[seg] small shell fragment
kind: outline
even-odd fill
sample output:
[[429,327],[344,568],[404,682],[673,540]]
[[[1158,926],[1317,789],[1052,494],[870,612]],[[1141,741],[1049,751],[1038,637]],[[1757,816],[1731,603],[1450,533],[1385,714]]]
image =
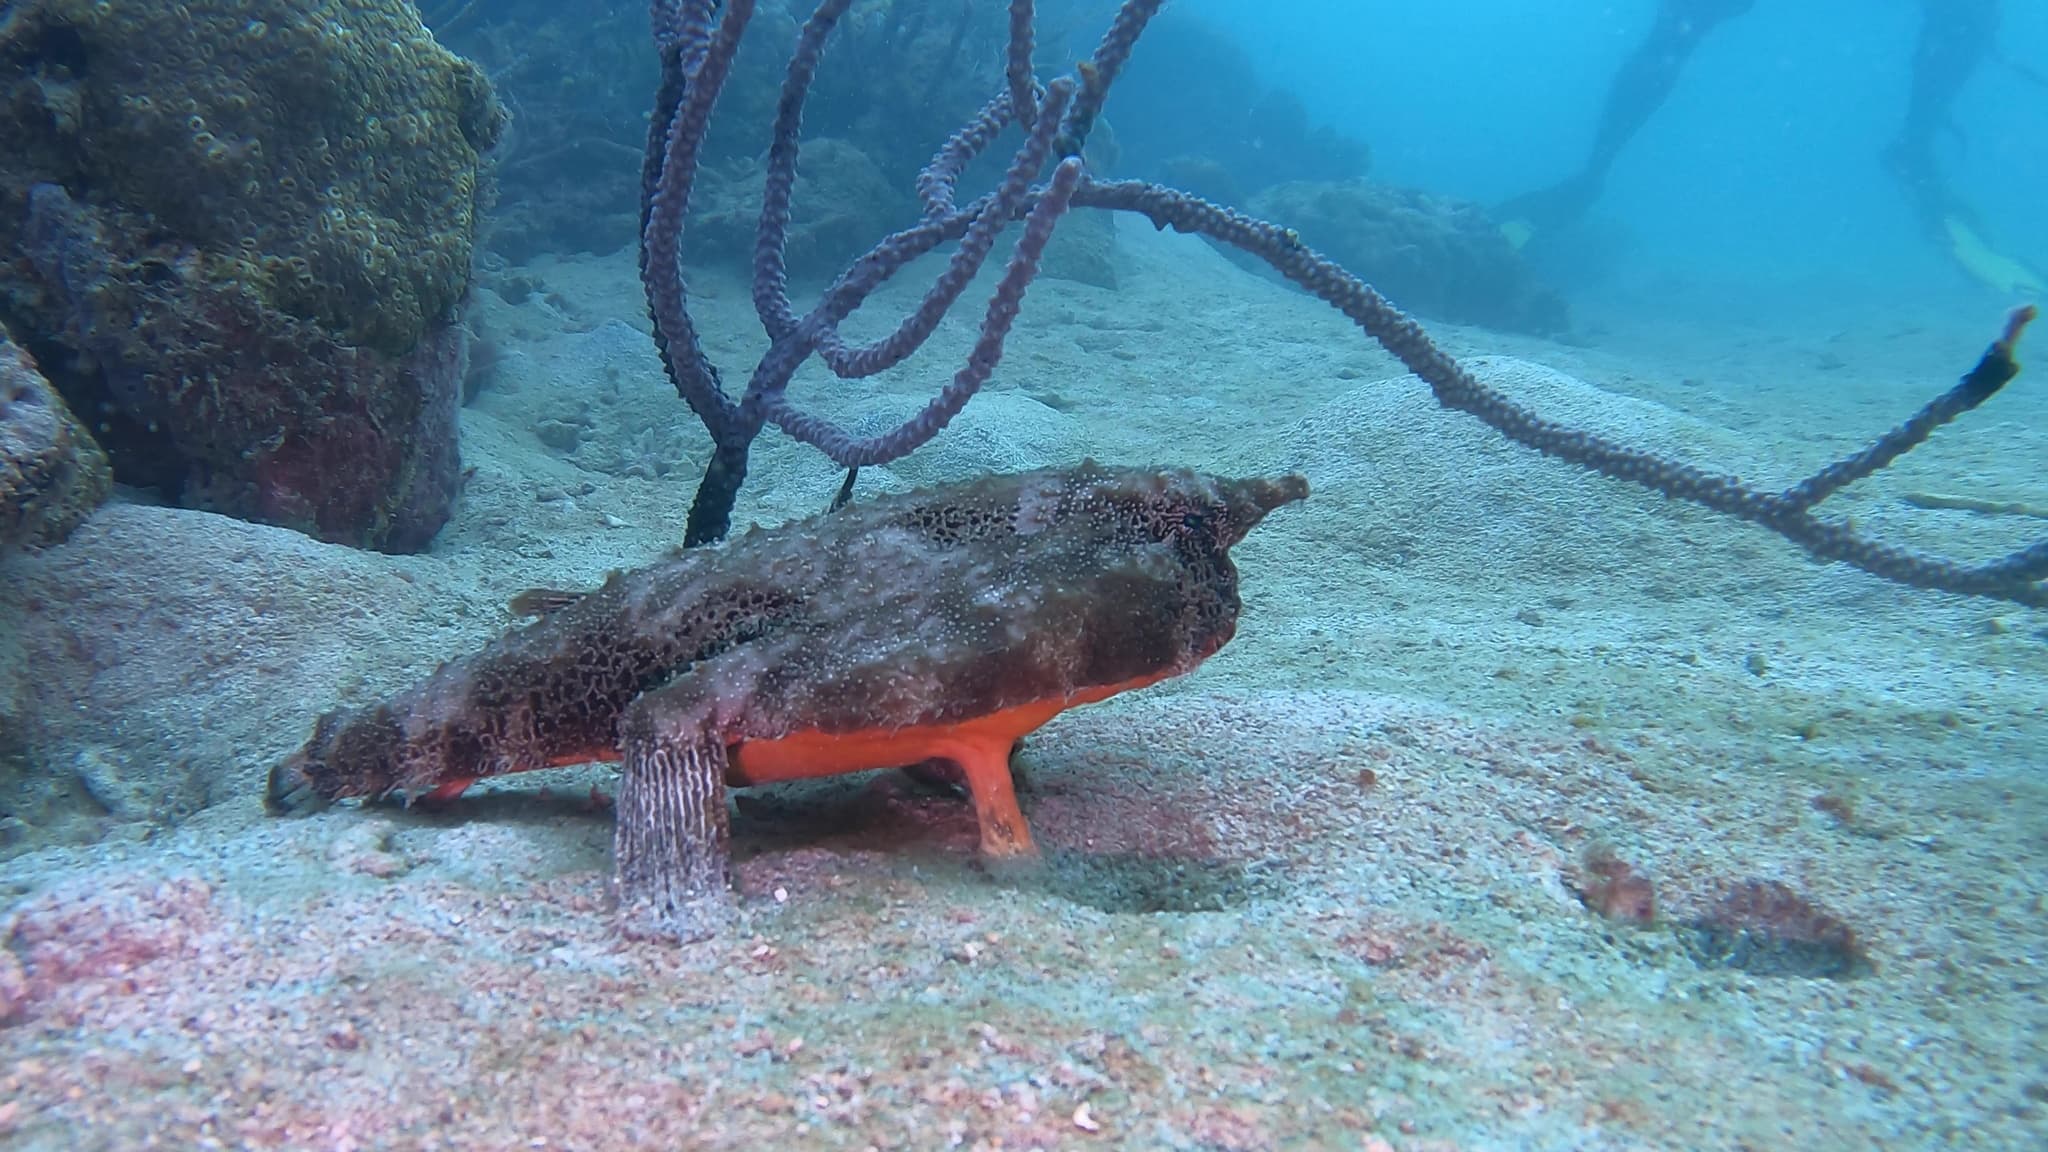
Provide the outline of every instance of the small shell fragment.
[[1099,1132],[1101,1128],[1100,1123],[1093,1118],[1088,1103],[1083,1103],[1075,1109],[1072,1115],[1072,1123],[1077,1129],[1091,1134]]

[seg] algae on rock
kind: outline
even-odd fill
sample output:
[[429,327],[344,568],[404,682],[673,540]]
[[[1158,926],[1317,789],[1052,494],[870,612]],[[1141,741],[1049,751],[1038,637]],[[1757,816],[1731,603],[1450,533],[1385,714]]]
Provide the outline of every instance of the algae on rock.
[[106,497],[111,483],[105,455],[21,348],[0,335],[0,549],[18,545],[43,546],[59,542]]
[[108,447],[121,480],[160,488],[182,503],[300,529],[324,539],[393,550],[421,547],[445,519],[460,481],[451,398],[458,394],[462,346],[454,315],[468,288],[481,158],[495,144],[503,116],[481,71],[438,46],[404,0],[200,0],[149,4],[27,0],[0,22],[0,244],[21,257],[0,266],[0,316]]

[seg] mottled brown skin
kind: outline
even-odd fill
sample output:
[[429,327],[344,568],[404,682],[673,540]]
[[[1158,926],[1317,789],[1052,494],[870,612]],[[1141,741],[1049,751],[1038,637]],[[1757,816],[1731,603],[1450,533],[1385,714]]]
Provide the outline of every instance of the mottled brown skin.
[[279,813],[342,798],[390,795],[451,797],[479,777],[587,761],[622,760],[616,882],[632,930],[696,937],[715,929],[728,896],[724,787],[940,760],[952,764],[977,803],[984,853],[997,858],[1034,852],[1005,763],[1013,742],[1063,709],[1189,671],[1232,637],[1238,613],[1237,574],[1227,552],[1270,511],[1307,494],[1301,478],[1233,480],[1187,472],[1111,468],[1094,465],[994,477],[869,501],[710,548],[679,552],[571,601],[548,603],[548,614],[379,705],[322,716],[308,745],[272,770],[265,803]]

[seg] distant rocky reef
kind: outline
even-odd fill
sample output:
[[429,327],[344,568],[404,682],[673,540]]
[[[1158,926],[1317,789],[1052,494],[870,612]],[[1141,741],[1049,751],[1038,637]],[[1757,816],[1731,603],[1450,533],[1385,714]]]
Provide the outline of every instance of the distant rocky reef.
[[[1370,182],[1370,147],[1346,131],[1313,121],[1297,95],[1260,77],[1241,48],[1201,19],[1168,10],[1150,27],[1089,147],[1096,173],[1151,177],[1289,226],[1405,306],[1438,319],[1547,334],[1569,325],[1563,297],[1540,283],[1477,205]],[[642,0],[597,0],[570,10],[549,0],[443,0],[426,6],[426,18],[447,43],[487,66],[514,118],[495,168],[496,198],[485,245],[515,265],[544,252],[612,252],[637,243],[640,165],[648,105],[657,82]],[[887,232],[915,220],[914,177],[934,149],[1000,87],[1006,6],[939,0],[866,0],[853,6],[831,40],[809,103],[787,259],[797,277],[829,277]],[[690,257],[743,267],[751,255],[768,133],[788,51],[810,0],[767,1],[758,10],[724,92],[691,209]],[[1108,218],[1085,212],[1064,224],[1045,274],[1114,288],[1113,232]],[[1038,43],[1041,68],[1064,67],[1090,48],[1058,29],[1100,27],[1114,5],[1067,0],[1039,5],[1048,30]]]
[[[644,0],[597,0],[568,7],[550,0],[513,0],[495,5],[446,0],[425,5],[425,18],[444,42],[487,67],[513,118],[492,171],[496,197],[485,245],[514,264],[544,252],[612,252],[638,243],[640,165],[648,110],[658,83]],[[853,6],[836,30],[806,108],[805,141],[788,256],[791,271],[798,276],[829,276],[888,232],[917,219],[914,178],[936,147],[1001,87],[1007,6],[942,0],[873,0]],[[761,3],[724,91],[693,207],[692,258],[744,260],[752,249],[766,145],[790,46],[811,3]]]
[[1251,214],[1293,227],[1303,239],[1373,286],[1403,308],[1444,321],[1552,336],[1569,328],[1569,309],[1563,296],[1542,283],[1479,204],[1368,181],[1340,182],[1296,182],[1273,186],[1250,198]]

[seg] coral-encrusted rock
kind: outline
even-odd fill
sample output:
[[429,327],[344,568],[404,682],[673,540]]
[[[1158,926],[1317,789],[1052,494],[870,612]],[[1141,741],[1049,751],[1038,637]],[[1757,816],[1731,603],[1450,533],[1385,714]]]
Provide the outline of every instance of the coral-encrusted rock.
[[299,529],[331,541],[404,551],[422,545],[444,522],[459,482],[453,416],[461,375],[461,338],[452,321],[469,283],[479,158],[495,141],[502,116],[480,71],[437,46],[404,0],[192,0],[176,5],[36,0],[10,6],[0,40],[0,245],[24,257],[0,265],[0,308],[74,410],[96,430],[120,480],[160,488],[182,503]]
[[107,458],[22,349],[0,335],[0,548],[24,544],[39,546],[58,542],[103,500],[111,484]]

